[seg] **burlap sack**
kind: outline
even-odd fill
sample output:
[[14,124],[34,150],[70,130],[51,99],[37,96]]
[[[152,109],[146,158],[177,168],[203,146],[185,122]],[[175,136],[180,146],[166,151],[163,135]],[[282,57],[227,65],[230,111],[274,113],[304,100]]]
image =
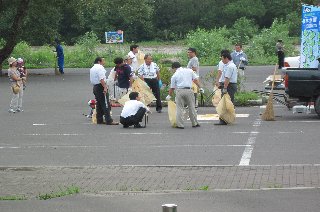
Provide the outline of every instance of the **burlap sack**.
[[219,103],[221,99],[221,89],[218,89],[217,85],[216,87],[215,85],[214,90],[215,92],[212,98],[212,103],[214,107],[218,107],[217,106]]
[[218,112],[219,118],[220,118],[229,124],[231,124],[235,122],[235,119],[236,115],[233,103],[231,101],[229,94],[224,94],[216,108],[217,114]]
[[18,94],[20,91],[20,85],[16,83],[17,84],[14,84],[10,87],[12,87],[12,90],[14,94]]
[[168,101],[168,112],[169,120],[171,124],[172,127],[176,127],[176,105],[173,101],[169,100],[171,101]]

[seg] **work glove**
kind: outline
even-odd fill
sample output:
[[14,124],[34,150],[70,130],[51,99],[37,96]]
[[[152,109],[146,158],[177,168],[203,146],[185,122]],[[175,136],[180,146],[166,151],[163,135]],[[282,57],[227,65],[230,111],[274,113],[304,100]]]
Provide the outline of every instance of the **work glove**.
[[243,57],[240,57],[241,62],[242,61],[246,61],[247,60]]
[[171,96],[169,94],[166,98],[167,101],[171,100]]
[[226,88],[222,88],[221,91],[222,95],[226,94],[227,93],[227,89]]
[[132,92],[132,88],[130,86],[128,89],[128,92]]
[[204,89],[202,88],[199,89],[200,93],[204,94],[202,93],[204,93]]

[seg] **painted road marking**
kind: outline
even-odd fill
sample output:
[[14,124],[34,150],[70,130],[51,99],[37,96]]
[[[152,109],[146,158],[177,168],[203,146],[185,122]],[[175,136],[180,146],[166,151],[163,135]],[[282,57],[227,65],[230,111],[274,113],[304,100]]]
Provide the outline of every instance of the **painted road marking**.
[[[109,150],[110,146],[102,145],[95,146],[79,145],[27,145],[23,146],[0,146],[0,149],[11,149],[36,148],[108,148]],[[158,145],[144,146],[144,148],[179,148],[200,147],[200,148],[204,147],[208,148],[209,147],[246,147],[249,145],[222,145],[224,144],[218,145],[198,145],[187,144],[183,145]],[[127,147],[131,149],[136,148],[141,149],[141,146],[138,146],[134,147]]]
[[[197,120],[200,121],[215,120],[219,120],[219,115],[217,114],[205,114],[201,115],[197,115]],[[236,117],[239,118],[245,118],[249,117],[249,114],[236,114]]]
[[250,132],[249,139],[248,137],[247,144],[249,146],[246,146],[239,164],[239,166],[248,166],[250,163],[255,142],[256,142],[257,135],[259,134],[258,128],[261,126],[261,119],[259,118],[253,123],[253,127],[254,131]]

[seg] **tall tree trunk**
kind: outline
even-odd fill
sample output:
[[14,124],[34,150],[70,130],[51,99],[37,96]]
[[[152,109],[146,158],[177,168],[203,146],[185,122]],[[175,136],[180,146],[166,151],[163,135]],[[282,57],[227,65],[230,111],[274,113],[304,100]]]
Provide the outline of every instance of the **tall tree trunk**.
[[29,6],[30,0],[21,0],[17,7],[17,12],[16,14],[13,22],[10,31],[8,31],[8,35],[6,39],[6,43],[4,47],[0,50],[0,76],[2,73],[2,65],[5,60],[9,57],[17,43],[18,36],[21,32],[24,18],[26,17]]

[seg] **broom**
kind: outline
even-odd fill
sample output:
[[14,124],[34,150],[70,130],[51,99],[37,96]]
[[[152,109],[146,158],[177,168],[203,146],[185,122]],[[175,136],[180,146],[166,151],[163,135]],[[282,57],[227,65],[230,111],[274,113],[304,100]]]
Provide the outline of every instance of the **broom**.
[[277,65],[276,63],[275,69],[273,75],[273,79],[270,93],[267,104],[266,108],[263,114],[262,115],[262,119],[265,121],[274,121],[275,119],[273,107],[273,91],[275,79],[275,74],[277,69]]

